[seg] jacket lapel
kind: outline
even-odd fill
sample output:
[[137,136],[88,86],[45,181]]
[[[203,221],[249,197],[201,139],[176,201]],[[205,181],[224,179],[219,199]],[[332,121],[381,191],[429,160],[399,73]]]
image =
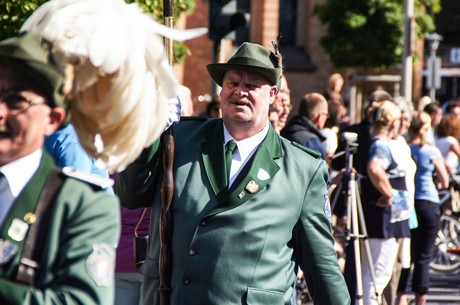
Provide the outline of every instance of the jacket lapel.
[[25,187],[18,196],[15,201],[5,220],[1,233],[2,237],[8,236],[8,230],[13,220],[13,219],[17,218],[23,220],[25,215],[29,212],[33,212],[38,201],[38,199],[43,188],[47,178],[54,165],[52,160],[48,154],[44,152],[40,165],[36,172],[32,177]]
[[[238,177],[236,181],[237,185],[232,186],[231,193],[225,192],[226,196],[220,200],[216,207],[207,214],[207,218],[224,211],[237,207],[255,196],[265,188],[279,169],[279,166],[275,163],[274,159],[281,157],[283,155],[281,147],[281,140],[274,130],[271,127],[267,136],[256,151],[251,163],[246,165],[249,169],[244,177]],[[244,168],[242,172],[240,175],[244,173]]]
[[220,201],[224,199],[227,193],[227,181],[225,165],[223,127],[222,120],[215,120],[214,126],[210,128],[210,131],[207,135],[205,141],[201,143],[202,158],[205,170],[213,191],[217,197],[218,201]]
[[16,199],[3,224],[0,231],[0,239],[4,242],[11,243],[16,248],[16,253],[13,257],[9,258],[10,263],[3,266],[5,268],[0,268],[0,274],[10,274],[16,265],[10,261],[18,261],[24,245],[26,235],[29,229],[28,219],[26,215],[34,212],[40,195],[48,176],[54,165],[51,157],[44,152],[40,165],[36,172]]

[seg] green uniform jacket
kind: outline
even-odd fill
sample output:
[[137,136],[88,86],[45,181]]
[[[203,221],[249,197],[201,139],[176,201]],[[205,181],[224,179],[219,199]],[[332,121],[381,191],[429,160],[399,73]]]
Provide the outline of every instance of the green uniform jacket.
[[[304,272],[309,289],[316,304],[331,305],[350,304],[350,299],[344,279],[339,268],[331,234],[327,195],[327,169],[324,161],[276,134],[272,128],[256,152],[249,170],[229,195],[225,170],[223,128],[222,119],[206,120],[195,119],[180,122],[174,129],[175,140],[174,173],[175,184],[173,206],[173,238],[172,243],[173,263],[171,305],[227,305],[244,304],[275,305],[290,304],[297,263]],[[129,208],[153,205],[148,258],[144,266],[144,272],[149,279],[158,279],[159,237],[158,229],[160,205],[158,161],[154,152],[157,148],[154,144],[149,151],[144,151],[140,158],[117,177],[116,189],[122,204]],[[153,290],[157,292],[158,282],[154,282]]]
[[114,304],[114,285],[113,281],[114,257],[114,248],[119,238],[119,210],[117,198],[102,190],[96,190],[87,183],[72,178],[66,177],[55,203],[51,214],[46,216],[51,217],[49,232],[46,237],[41,261],[36,278],[34,287],[15,281],[19,261],[25,239],[21,241],[14,241],[9,230],[29,212],[33,212],[48,175],[55,166],[50,156],[44,153],[40,166],[30,181],[16,199],[4,223],[0,228],[0,238],[16,246],[18,251],[8,262],[0,266],[0,304],[4,305],[15,304]]

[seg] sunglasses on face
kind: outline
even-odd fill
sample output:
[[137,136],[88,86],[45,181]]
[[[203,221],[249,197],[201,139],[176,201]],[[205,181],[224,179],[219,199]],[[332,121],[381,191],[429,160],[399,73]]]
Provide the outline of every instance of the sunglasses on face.
[[13,113],[13,114],[16,113],[25,111],[31,107],[34,106],[39,105],[44,103],[36,100],[33,100],[29,99],[23,95],[19,92],[14,91],[10,91],[0,95],[0,104],[5,104],[9,111]]

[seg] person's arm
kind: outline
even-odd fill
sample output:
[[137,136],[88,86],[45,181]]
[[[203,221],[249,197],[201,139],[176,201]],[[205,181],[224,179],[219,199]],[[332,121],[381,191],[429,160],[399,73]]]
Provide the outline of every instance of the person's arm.
[[150,147],[145,149],[139,157],[123,171],[117,174],[115,181],[115,193],[120,198],[121,206],[132,209],[151,206],[153,195],[155,191],[155,186],[159,183],[160,164],[160,158],[159,154],[160,140],[156,140]]
[[460,157],[460,147],[459,143],[455,140],[455,142],[451,144],[450,149],[459,159]]
[[377,206],[382,207],[390,206],[392,203],[392,187],[384,169],[378,160],[374,159],[368,162],[367,169],[367,173],[369,178],[374,186],[382,195],[376,203]]
[[440,155],[434,159],[433,162],[437,175],[437,180],[439,183],[441,188],[448,188],[449,184],[449,175],[446,167],[445,164],[444,158]]
[[296,258],[297,262],[304,273],[308,289],[313,299],[315,304],[323,304],[348,305],[351,303],[350,298],[344,278],[340,270],[336,253],[334,247],[334,240],[332,236],[331,222],[328,214],[330,209],[327,193],[328,170],[325,161],[321,161],[316,169],[313,169],[312,177],[305,194],[303,206],[299,221],[294,230]]
[[[451,137],[448,137],[449,141],[450,146],[449,147],[449,152],[453,152],[457,157],[458,158],[460,158],[460,146],[455,138]],[[444,164],[447,170],[448,174],[455,174],[457,170],[457,168],[453,168],[449,165],[447,161],[446,156],[444,156]]]
[[0,276],[0,305],[12,305],[35,304],[39,305],[72,304],[99,305],[114,304],[114,278],[115,248],[118,241],[120,226],[118,202],[115,196],[108,194],[104,191],[94,192],[88,186],[82,187],[80,183],[65,183],[55,205],[55,209],[50,222],[49,236],[44,249],[44,256],[41,261],[35,287]]

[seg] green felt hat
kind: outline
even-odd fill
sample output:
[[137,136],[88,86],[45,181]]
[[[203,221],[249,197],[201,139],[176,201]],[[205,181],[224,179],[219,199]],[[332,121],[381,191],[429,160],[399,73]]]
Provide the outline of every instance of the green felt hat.
[[64,76],[54,63],[51,53],[51,45],[46,40],[35,34],[25,32],[13,37],[0,42],[0,62],[12,67],[37,82],[40,87],[47,96],[51,107],[63,107],[65,98],[61,92]]
[[208,72],[215,82],[220,86],[222,86],[222,81],[224,76],[227,71],[232,69],[239,70],[245,70],[258,73],[266,77],[272,85],[277,85],[278,89],[280,88],[280,80],[282,72],[278,58],[275,54],[268,49],[258,44],[246,42],[241,45],[233,56],[229,59],[227,63],[216,63],[207,65]]

